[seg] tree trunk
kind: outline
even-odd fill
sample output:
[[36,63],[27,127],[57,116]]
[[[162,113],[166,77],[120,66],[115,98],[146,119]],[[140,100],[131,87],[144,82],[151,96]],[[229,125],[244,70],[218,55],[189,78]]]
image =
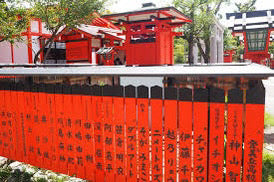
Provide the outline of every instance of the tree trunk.
[[188,61],[191,66],[194,62],[194,58],[193,51],[194,44],[193,35],[190,35],[190,38],[188,40],[189,49],[188,56]]
[[[39,50],[35,55],[34,60],[34,64],[36,64],[38,60],[40,54],[45,48],[49,43],[51,48],[51,46],[54,40],[57,35],[57,30],[58,32],[59,28],[55,31],[54,32],[50,38],[50,39],[47,40],[45,44],[43,44],[41,48]],[[46,56],[48,56],[50,49],[48,49],[44,59],[46,59]]]

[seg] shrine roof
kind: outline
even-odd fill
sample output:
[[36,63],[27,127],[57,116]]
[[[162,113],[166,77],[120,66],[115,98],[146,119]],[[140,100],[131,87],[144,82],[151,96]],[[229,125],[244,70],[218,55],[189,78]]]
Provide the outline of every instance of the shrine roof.
[[0,75],[5,76],[71,76],[138,76],[155,77],[172,76],[174,77],[179,76],[202,77],[244,77],[259,78],[274,77],[274,71],[264,66],[252,63],[252,64],[239,63],[235,64],[227,63],[221,64],[193,65],[185,65],[187,64],[168,66],[96,66],[88,64],[75,64],[55,65],[57,64],[49,65],[37,65],[31,64],[19,65],[9,64],[11,65],[4,64],[0,64]]
[[172,23],[185,22],[191,22],[191,20],[185,15],[180,11],[174,7],[163,7],[161,8],[152,7],[148,8],[143,8],[133,11],[119,13],[104,15],[102,17],[109,20],[117,22],[121,21],[128,21],[127,18],[128,16],[129,18],[130,16],[129,21],[139,21],[144,20],[151,19],[151,17],[157,17],[157,13],[159,12],[160,14],[160,18],[166,18],[173,17],[172,22]]

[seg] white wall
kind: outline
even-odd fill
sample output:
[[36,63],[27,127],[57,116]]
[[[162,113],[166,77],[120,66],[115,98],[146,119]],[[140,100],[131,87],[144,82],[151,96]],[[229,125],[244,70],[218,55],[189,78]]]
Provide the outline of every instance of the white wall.
[[0,63],[12,63],[12,60],[11,47],[10,43],[5,41],[6,42],[1,42],[0,45]]
[[23,36],[23,40],[24,41],[15,43],[14,48],[14,62],[15,64],[19,64],[28,63],[28,53],[27,40],[26,36]]
[[39,31],[39,22],[37,21],[31,21],[31,32],[35,32],[38,33]]

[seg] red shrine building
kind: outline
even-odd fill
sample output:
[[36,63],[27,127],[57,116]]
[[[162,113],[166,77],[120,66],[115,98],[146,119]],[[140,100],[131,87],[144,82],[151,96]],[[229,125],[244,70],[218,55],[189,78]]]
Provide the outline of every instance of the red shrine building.
[[[102,18],[97,14],[95,14],[96,18],[95,17],[90,25],[82,25],[74,30],[69,30],[64,27],[60,30],[58,36],[54,41],[49,55],[44,60],[44,56],[48,48],[48,46],[40,53],[39,58],[41,63],[49,64],[80,63],[85,63],[100,64],[100,57],[96,53],[101,47],[107,46],[122,45],[122,41],[124,41],[124,36],[120,34],[123,32],[110,22]],[[1,54],[0,58],[0,63],[13,64],[30,64],[34,63],[34,57],[35,55],[45,42],[45,40],[51,37],[51,33],[45,28],[45,24],[39,19],[36,18],[31,20],[30,25],[25,32],[20,35],[24,38],[22,42],[16,42],[13,46],[8,42],[0,42],[0,49]]]
[[228,28],[232,31],[232,35],[241,37],[244,43],[244,49],[243,60],[250,60],[253,62],[261,64],[267,60],[270,60],[270,55],[268,51],[269,44],[271,39],[271,37],[274,33],[274,10],[261,10],[257,11],[242,13],[230,13],[226,14],[228,21]]
[[[173,52],[174,46],[174,36],[182,36],[182,32],[175,32],[175,29],[182,26],[183,24],[191,22],[191,20],[174,7],[157,8],[153,3],[145,3],[141,9],[135,11],[108,15],[101,17],[97,14],[90,25],[81,25],[73,29],[68,29],[64,27],[60,30],[51,47],[50,52],[45,59],[45,54],[49,48],[48,46],[41,52],[39,58],[41,63],[46,64],[60,64],[83,63],[87,63],[95,65],[170,65],[174,64]],[[21,64],[30,64],[34,63],[34,57],[37,52],[51,35],[49,31],[45,28],[45,24],[38,19],[32,19],[30,26],[22,35],[25,41],[12,45],[6,42],[0,44],[0,51],[2,55],[0,58],[0,63]]]

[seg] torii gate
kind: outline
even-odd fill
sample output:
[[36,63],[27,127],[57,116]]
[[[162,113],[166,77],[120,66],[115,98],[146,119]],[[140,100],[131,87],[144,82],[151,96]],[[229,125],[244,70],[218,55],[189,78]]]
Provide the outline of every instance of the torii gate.
[[261,62],[270,58],[270,54],[268,52],[269,43],[270,39],[271,32],[274,32],[274,9],[270,10],[264,10],[242,13],[227,13],[226,16],[227,20],[229,20],[228,24],[228,28],[233,31],[233,36],[244,36],[244,44],[245,50],[244,55],[244,59],[248,59],[260,64]]

